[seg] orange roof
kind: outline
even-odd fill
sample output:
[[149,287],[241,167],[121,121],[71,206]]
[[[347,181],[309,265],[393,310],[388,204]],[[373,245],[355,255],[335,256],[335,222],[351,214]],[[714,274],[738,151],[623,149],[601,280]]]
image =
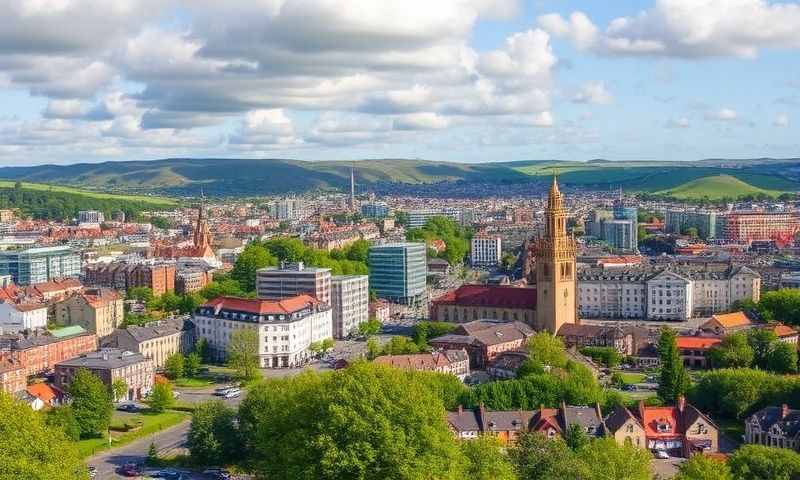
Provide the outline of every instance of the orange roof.
[[[675,407],[644,407],[640,412],[642,422],[647,437],[653,437],[668,438],[682,434],[682,429],[678,419],[678,409]],[[659,431],[658,426],[662,424],[670,425],[668,431]]]
[[277,301],[271,300],[239,298],[237,297],[218,297],[202,305],[202,307],[209,307],[218,310],[229,310],[259,314],[286,314],[295,312],[319,303],[315,297],[307,294],[303,294]]
[[678,336],[676,340],[677,347],[681,349],[707,349],[721,342],[721,338],[702,337],[682,336]]
[[784,337],[797,335],[798,331],[789,326],[782,324],[778,324],[772,327],[772,331],[779,337]]
[[726,328],[730,328],[746,326],[752,323],[745,313],[741,311],[732,313],[712,315],[712,319],[716,320],[719,324]]
[[40,399],[45,403],[49,403],[55,398],[59,397],[59,392],[55,388],[50,385],[46,383],[37,383],[27,387],[27,392],[36,397]]
[[416,370],[430,370],[442,367],[448,366],[450,362],[445,355],[437,352],[432,353],[413,354],[397,355],[386,355],[375,358],[374,363],[390,366],[396,368]]

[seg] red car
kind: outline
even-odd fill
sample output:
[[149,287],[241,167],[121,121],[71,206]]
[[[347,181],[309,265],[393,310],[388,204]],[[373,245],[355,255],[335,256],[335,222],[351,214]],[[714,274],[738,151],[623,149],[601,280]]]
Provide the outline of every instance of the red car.
[[142,470],[140,466],[136,464],[132,463],[128,463],[119,468],[119,473],[122,475],[128,477],[134,477],[142,475]]

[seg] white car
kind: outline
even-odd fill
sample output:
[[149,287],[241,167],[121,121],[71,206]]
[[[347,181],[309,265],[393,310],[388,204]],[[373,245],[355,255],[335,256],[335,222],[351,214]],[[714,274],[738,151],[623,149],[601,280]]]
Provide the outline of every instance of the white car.
[[238,388],[234,388],[227,390],[223,395],[223,397],[227,399],[234,398],[240,396],[241,390]]
[[668,453],[666,451],[662,450],[656,450],[654,453],[655,458],[660,459],[669,459],[670,457]]

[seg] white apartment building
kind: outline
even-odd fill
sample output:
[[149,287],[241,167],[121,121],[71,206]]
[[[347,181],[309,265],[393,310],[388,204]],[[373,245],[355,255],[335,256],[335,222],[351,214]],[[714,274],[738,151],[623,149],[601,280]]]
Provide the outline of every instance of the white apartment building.
[[332,277],[331,300],[333,324],[333,336],[340,339],[346,337],[357,330],[359,324],[368,321],[369,317],[369,277],[365,275],[344,275]]
[[411,210],[407,211],[408,217],[408,228],[419,228],[424,226],[428,220],[434,217],[439,216],[449,217],[459,223],[463,223],[463,213],[461,209],[453,208],[447,208],[435,209],[431,208]]
[[196,326],[196,338],[205,338],[212,354],[218,360],[224,360],[231,337],[236,330],[247,328],[255,329],[258,339],[258,354],[261,368],[270,368],[297,367],[305,364],[310,356],[309,345],[332,337],[332,311],[328,305],[320,302],[310,295],[298,295],[281,300],[248,299],[231,297],[219,297],[199,307],[195,313],[193,319]]
[[315,296],[317,300],[330,305],[331,283],[331,269],[325,268],[305,267],[302,261],[294,264],[284,264],[281,268],[269,267],[257,270],[256,285],[257,297],[265,299],[278,300],[302,294],[307,294]]
[[0,302],[0,334],[5,334],[16,333],[28,330],[42,329],[47,327],[47,305],[41,304],[18,304],[11,302]]
[[501,259],[502,251],[501,236],[491,236],[481,235],[472,237],[470,258],[472,266],[490,266],[499,264]]
[[580,316],[584,318],[609,318],[683,321],[695,317],[702,317],[730,310],[735,301],[749,299],[759,301],[761,276],[747,267],[732,267],[721,271],[704,270],[635,268],[622,270],[583,269],[578,274],[578,307]]

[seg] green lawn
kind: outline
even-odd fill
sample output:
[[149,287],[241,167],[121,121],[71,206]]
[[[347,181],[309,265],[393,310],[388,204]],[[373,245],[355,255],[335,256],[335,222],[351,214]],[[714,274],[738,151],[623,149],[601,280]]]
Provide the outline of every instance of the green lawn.
[[777,196],[784,192],[777,190],[770,190],[757,187],[730,175],[717,175],[697,179],[668,190],[664,190],[656,193],[669,195],[681,199],[700,199],[707,197],[710,199],[718,199],[726,197],[735,198],[744,195],[758,194],[761,193],[772,196]]
[[170,382],[176,387],[185,388],[201,388],[209,386],[215,383],[211,379],[205,378],[179,378]]
[[[142,427],[135,431],[127,432],[111,432],[112,439],[111,448],[118,447],[178,424],[190,417],[188,413],[169,410],[158,414],[146,412],[138,415],[128,416],[129,419],[139,418],[143,422]],[[105,433],[102,438],[85,439],[78,442],[78,447],[80,454],[84,457],[90,456],[98,452],[109,448],[108,438]],[[119,416],[112,420],[112,425],[121,425],[123,422]]]
[[622,377],[623,381],[627,384],[634,384],[641,383],[645,382],[646,376],[645,374],[641,373],[618,371],[617,373]]
[[[82,189],[60,185],[55,185],[25,182],[21,182],[23,189],[69,193],[99,199],[113,199],[151,203],[161,207],[174,206],[179,204],[176,200],[167,197],[143,195],[136,195],[116,194],[99,192]],[[16,182],[5,180],[0,180],[0,188],[13,188]]]

